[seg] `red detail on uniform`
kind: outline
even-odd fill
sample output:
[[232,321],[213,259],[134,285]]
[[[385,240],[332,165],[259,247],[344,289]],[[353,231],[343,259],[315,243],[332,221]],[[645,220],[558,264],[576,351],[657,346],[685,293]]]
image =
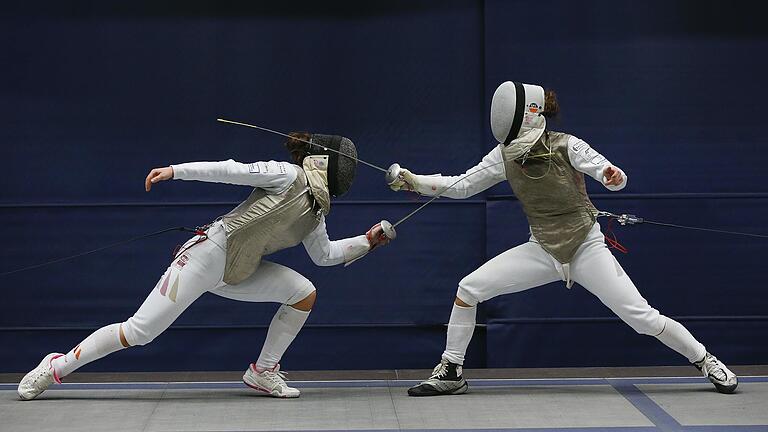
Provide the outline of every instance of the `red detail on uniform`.
[[180,254],[185,252],[196,245],[201,243],[208,239],[207,233],[202,230],[198,229],[194,232],[199,238],[193,243],[189,246],[183,249],[179,246],[175,249],[173,256],[175,260]]
[[607,234],[604,235],[605,240],[609,248],[615,249],[620,252],[626,254],[628,253],[628,249],[624,246],[620,244],[612,228],[612,223],[614,219],[612,217],[608,219],[608,223],[606,228]]
[[181,255],[177,261],[175,263],[178,268],[182,268],[188,263],[190,258],[189,257],[188,255],[184,254],[185,255]]
[[160,294],[164,296],[165,296],[167,291],[170,275],[170,269],[164,280],[160,289]]

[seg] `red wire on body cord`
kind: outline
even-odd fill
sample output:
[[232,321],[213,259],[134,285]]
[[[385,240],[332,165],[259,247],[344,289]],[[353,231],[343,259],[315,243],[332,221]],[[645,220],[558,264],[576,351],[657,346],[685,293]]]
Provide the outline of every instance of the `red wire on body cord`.
[[182,249],[182,245],[177,245],[173,253],[173,259],[176,259],[185,252],[192,247],[208,239],[206,229],[209,227],[207,226],[203,227],[197,227],[194,231],[195,236],[196,235],[200,237],[194,241],[195,242],[188,246]]
[[613,230],[612,225],[615,218],[609,216],[608,221],[606,228],[607,233],[604,235],[605,241],[608,245],[609,248],[613,248],[622,253],[627,254],[629,250],[619,242]]

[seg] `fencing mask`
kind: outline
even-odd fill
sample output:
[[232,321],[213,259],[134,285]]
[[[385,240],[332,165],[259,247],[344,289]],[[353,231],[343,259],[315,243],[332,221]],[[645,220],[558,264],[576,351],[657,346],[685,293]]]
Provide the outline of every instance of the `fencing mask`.
[[[328,155],[328,186],[330,194],[335,197],[339,197],[345,194],[349,189],[355,176],[357,161],[357,154],[355,146],[351,140],[342,136],[334,135],[313,134],[310,140],[313,144],[309,150],[309,154],[314,155]],[[325,147],[344,154],[342,155],[333,151],[326,150]],[[343,156],[347,155],[351,157]]]
[[491,129],[495,139],[513,151],[513,159],[525,155],[542,135],[546,126],[546,120],[542,114],[545,102],[545,90],[540,86],[508,81],[501,84],[496,90],[492,99],[490,114]]

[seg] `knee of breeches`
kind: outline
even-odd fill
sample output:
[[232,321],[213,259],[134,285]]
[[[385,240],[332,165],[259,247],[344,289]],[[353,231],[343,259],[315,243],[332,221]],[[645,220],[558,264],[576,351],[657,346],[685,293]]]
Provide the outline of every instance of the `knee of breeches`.
[[160,333],[156,332],[138,325],[133,316],[121,324],[121,328],[126,341],[127,341],[130,346],[140,346],[148,344],[154,340]]
[[316,299],[316,291],[314,288],[307,296],[297,302],[293,303],[287,303],[295,309],[308,312],[312,309],[315,303]]
[[482,296],[480,291],[477,288],[477,284],[474,284],[470,276],[465,276],[459,283],[456,295],[457,299],[461,300],[461,301],[470,306],[474,306],[481,302],[485,300]]
[[297,285],[292,292],[289,297],[284,303],[290,305],[294,305],[298,303],[306,301],[311,302],[310,308],[314,305],[316,298],[316,289],[312,282],[307,280],[304,284]]

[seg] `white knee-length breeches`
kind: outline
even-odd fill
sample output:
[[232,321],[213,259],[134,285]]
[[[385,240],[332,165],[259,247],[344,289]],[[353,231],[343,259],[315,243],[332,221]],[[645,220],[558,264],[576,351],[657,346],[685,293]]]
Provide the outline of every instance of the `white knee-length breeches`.
[[[594,295],[620,318],[639,333],[649,335],[659,335],[665,328],[666,319],[643,298],[629,277],[606,246],[598,223],[595,223],[584,242],[579,248],[570,264],[570,277]],[[559,280],[566,280],[568,270],[564,271],[562,265],[550,255],[531,237],[530,241],[506,251],[495,257],[461,280],[456,296],[469,305],[473,305],[503,294],[518,292]]]
[[[222,281],[226,257],[226,237],[223,225],[220,221],[213,224],[208,230],[208,239],[189,248],[173,261],[144,302],[133,316],[121,325],[127,341],[131,345],[146,345],[170,326],[184,310],[205,292],[211,292],[220,296],[241,301],[258,302],[273,302],[285,304],[293,304],[309,296],[315,289],[309,280],[292,269],[272,262],[262,261],[257,271],[244,281],[236,285],[228,285]],[[186,243],[182,249],[194,243],[197,236]]]

